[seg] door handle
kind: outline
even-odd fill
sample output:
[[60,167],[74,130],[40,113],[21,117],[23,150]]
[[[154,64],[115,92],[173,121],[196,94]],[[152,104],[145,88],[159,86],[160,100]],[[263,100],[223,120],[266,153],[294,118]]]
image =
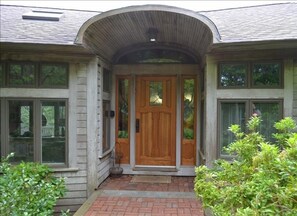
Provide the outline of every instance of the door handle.
[[139,119],[136,119],[136,133],[139,133],[140,126]]

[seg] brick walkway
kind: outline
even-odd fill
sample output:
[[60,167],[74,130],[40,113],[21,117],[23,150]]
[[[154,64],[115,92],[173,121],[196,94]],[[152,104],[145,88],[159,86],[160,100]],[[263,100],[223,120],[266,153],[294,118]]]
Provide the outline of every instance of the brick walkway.
[[171,177],[171,183],[131,183],[132,176],[128,175],[124,175],[119,178],[109,178],[104,182],[102,184],[89,200],[86,202],[85,207],[80,209],[75,215],[94,216],[116,215],[129,216],[156,216],[160,215],[171,216],[175,215],[186,216],[194,215],[199,216],[204,216],[200,201],[195,198],[193,191],[193,177]]

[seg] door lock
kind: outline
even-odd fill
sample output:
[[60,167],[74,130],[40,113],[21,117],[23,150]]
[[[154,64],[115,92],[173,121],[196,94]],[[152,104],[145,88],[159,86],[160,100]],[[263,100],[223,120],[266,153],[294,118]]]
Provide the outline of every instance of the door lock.
[[140,126],[139,119],[136,119],[136,133],[139,133]]

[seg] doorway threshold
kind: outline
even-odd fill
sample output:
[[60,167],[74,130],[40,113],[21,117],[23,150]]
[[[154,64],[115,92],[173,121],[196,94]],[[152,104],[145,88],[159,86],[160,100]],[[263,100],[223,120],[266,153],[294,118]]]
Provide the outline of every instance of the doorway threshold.
[[176,167],[174,166],[154,166],[140,165],[136,165],[133,169],[133,171],[153,171],[170,172],[176,172],[178,171]]

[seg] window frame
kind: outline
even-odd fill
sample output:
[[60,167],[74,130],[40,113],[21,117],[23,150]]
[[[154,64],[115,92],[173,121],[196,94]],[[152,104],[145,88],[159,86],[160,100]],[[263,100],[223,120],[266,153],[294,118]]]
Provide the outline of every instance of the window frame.
[[[69,86],[69,64],[64,62],[39,62],[37,71],[38,69],[37,83],[38,81],[37,86],[39,88],[43,88],[60,89],[67,89]],[[43,65],[47,65],[47,66],[51,65],[58,66],[65,66],[66,72],[66,84],[65,86],[59,85],[52,86],[46,85],[42,85],[41,82],[41,69]]]
[[280,113],[279,117],[281,120],[284,116],[284,100],[282,99],[266,99],[268,98],[262,99],[256,99],[250,98],[252,99],[246,99],[238,98],[236,99],[218,99],[217,102],[217,114],[218,112],[217,119],[217,158],[221,158],[230,159],[234,158],[234,156],[228,154],[224,154],[222,151],[221,141],[220,137],[221,129],[221,107],[222,103],[245,103],[245,124],[248,122],[249,118],[253,115],[252,110],[253,110],[252,105],[254,103],[278,103],[280,108]]
[[102,74],[103,86],[103,92],[110,94],[111,93],[112,79],[112,71],[104,67],[103,70]]
[[5,87],[6,79],[6,66],[5,62],[0,62],[0,66],[2,67],[2,74],[3,72],[2,76],[3,74],[2,80],[0,80],[0,88],[1,88]]
[[[99,112],[103,114],[99,116],[99,122],[100,122],[98,126],[99,131],[101,131],[98,135],[100,142],[99,154],[99,158],[103,158],[107,155],[113,150],[114,146],[113,140],[111,136],[112,132],[113,131],[111,127],[114,116],[115,111],[111,109],[113,109],[113,104],[111,99],[112,97],[112,88],[113,76],[113,72],[110,67],[104,66],[99,68],[101,68],[101,69],[97,71],[98,78],[97,82],[100,87],[100,94],[103,94],[98,98],[103,97],[98,101],[99,105]],[[103,113],[104,115],[104,102],[110,103],[109,104],[109,109],[108,118],[109,124],[108,128],[103,128],[105,127],[104,118]],[[107,149],[103,149],[104,134],[108,129],[109,133],[108,137],[106,137],[109,143],[109,148]],[[108,86],[104,86],[104,73],[109,76],[105,77],[106,79],[107,77]],[[104,90],[108,90],[108,92],[106,91]]]
[[[181,113],[180,117],[181,121],[180,133],[181,137],[180,141],[181,143],[181,154],[180,159],[181,161],[181,165],[186,166],[188,165],[193,166],[191,165],[196,165],[197,159],[197,135],[198,137],[197,130],[197,121],[198,113],[197,109],[198,103],[197,81],[197,77],[193,75],[182,75],[180,81],[181,79],[180,87],[181,85],[181,93],[180,97],[181,103],[180,105]],[[184,135],[184,128],[185,102],[184,98],[185,94],[185,80],[192,80],[194,81],[193,92],[194,96],[193,94],[194,105],[193,110],[194,114],[193,119],[193,139],[187,139]],[[186,159],[184,157],[184,153],[185,149],[190,145],[192,145],[194,149],[193,156],[192,154],[193,158],[192,160]]]
[[[218,66],[217,79],[217,85],[218,89],[244,89],[248,88],[249,84],[249,75],[250,67],[248,63],[248,62],[241,61],[235,62],[237,61],[229,61],[225,62],[219,62]],[[225,87],[221,85],[221,69],[223,64],[230,64],[241,65],[239,64],[245,65],[246,69],[246,78],[245,85],[243,86],[227,86]]]
[[[4,73],[5,74],[4,77],[6,78],[4,82],[4,86],[2,87],[15,88],[36,88],[37,84],[37,71],[38,66],[36,62],[28,61],[9,61],[5,63],[7,64],[6,65]],[[10,75],[9,73],[10,67],[13,64],[18,64],[22,66],[22,70],[23,69],[23,65],[30,64],[34,65],[34,83],[31,85],[19,85],[11,84],[9,83]]]
[[[190,76],[186,75],[181,77],[181,121],[182,119],[181,126],[181,133],[182,141],[185,140],[191,140],[195,142],[196,142],[197,136],[197,103],[197,80],[195,76]],[[185,105],[184,96],[185,91],[184,86],[185,88],[184,81],[188,79],[193,79],[194,81],[194,117],[193,121],[194,127],[194,135],[193,139],[186,139],[184,136],[184,126],[183,122],[184,118],[184,103]]]
[[[184,49],[175,49],[164,47],[165,46],[160,47],[160,45],[157,47],[151,47],[151,46],[141,49],[133,49],[118,56],[115,60],[115,64],[124,64],[122,65],[131,64],[195,64],[197,63],[197,59],[189,53],[188,52],[183,50]],[[151,52],[152,56],[151,56],[147,59],[145,58]],[[160,61],[161,58],[164,61]],[[140,56],[142,57],[138,58],[136,58]]]
[[[268,61],[268,60],[259,61],[260,60],[256,61],[250,62],[250,84],[250,88],[257,89],[280,89],[284,88],[284,65],[282,61],[278,60],[272,60]],[[253,84],[253,73],[254,65],[259,64],[274,64],[272,63],[276,63],[280,65],[280,75],[279,79],[280,83],[278,86],[257,86]]]
[[[120,154],[122,156],[121,161],[122,164],[129,164],[130,162],[130,130],[131,124],[130,126],[131,110],[130,111],[131,107],[130,101],[131,103],[131,97],[130,93],[131,89],[131,80],[132,80],[131,76],[127,75],[117,75],[116,78],[116,88],[115,99],[116,97],[115,110],[115,139],[116,143],[115,144],[115,148],[116,154]],[[119,84],[120,80],[127,80],[128,82],[128,87],[127,92],[128,90],[128,96],[127,101],[128,105],[127,110],[128,108],[128,126],[127,130],[128,136],[127,138],[119,137],[119,109]]]
[[[42,163],[42,116],[41,117],[42,111],[42,102],[46,102],[51,101],[56,102],[61,101],[65,102],[65,159],[65,163],[43,163],[53,168],[69,168],[69,124],[68,126],[69,118],[69,100],[66,98],[25,98],[17,97],[15,98],[9,97],[7,98],[0,98],[1,106],[1,138],[0,136],[1,142],[1,156],[5,156],[9,154],[9,144],[10,146],[9,137],[9,115],[8,117],[9,109],[9,101],[32,101],[33,105],[33,135],[34,133],[33,140],[33,162],[37,162]],[[18,161],[13,163],[19,163]]]
[[[128,140],[129,142],[130,136],[130,95],[131,81],[131,77],[129,76],[117,76],[116,79],[116,109],[115,116],[116,114],[115,123],[116,121],[115,128],[115,134],[116,140],[119,139]],[[128,80],[128,102],[127,100],[128,106],[128,128],[127,134],[128,132],[128,136],[127,138],[123,138],[119,137],[119,114],[120,116],[119,112],[118,107],[119,109],[119,81],[121,80]]]
[[[255,61],[222,61],[218,63],[217,72],[217,89],[283,89],[284,87],[284,65],[282,61],[280,60],[259,60]],[[278,86],[257,86],[253,85],[253,69],[255,64],[274,64],[272,63],[276,63],[280,65],[280,82]],[[245,64],[246,66],[247,71],[246,76],[246,85],[244,86],[225,86],[227,87],[222,86],[220,81],[221,79],[221,66],[225,64]]]
[[[8,60],[6,61],[2,61],[1,63],[3,68],[4,74],[2,75],[4,75],[2,83],[0,83],[0,87],[3,88],[31,88],[48,89],[68,89],[69,87],[69,73],[70,75],[69,68],[69,63],[67,62],[54,62],[48,61],[50,62],[41,61],[43,62],[25,61],[12,61]],[[9,84],[9,77],[10,79],[9,73],[10,65],[13,64],[18,64],[22,65],[29,64],[33,64],[35,68],[34,71],[34,84],[30,85],[21,85]],[[43,86],[41,83],[41,76],[40,78],[41,73],[41,69],[42,65],[52,65],[56,66],[60,65],[65,66],[66,72],[66,84],[65,86],[57,85],[47,85]]]
[[[42,130],[42,106],[42,102],[64,102],[65,104],[65,127],[64,131],[65,135],[65,163],[42,163],[52,167],[56,167],[60,168],[61,167],[69,167],[69,123],[68,125],[69,119],[69,100],[66,98],[39,98],[41,99],[36,99],[36,106],[38,109],[37,117],[38,117],[37,121],[38,121],[41,126],[41,127],[37,129],[37,131],[41,129]],[[41,164],[42,162],[42,131],[41,131],[40,130],[39,137],[40,135],[40,140],[37,142],[41,143],[40,148],[40,155],[38,159],[40,159]]]
[[[109,152],[112,146],[111,145],[111,127],[110,129],[111,123],[111,101],[109,100],[103,100],[102,103],[102,116],[103,114],[102,123],[102,155],[108,154],[106,153]],[[107,148],[105,150],[104,146],[105,147],[104,143],[106,143]],[[104,108],[106,105],[108,108],[106,111]]]
[[222,145],[220,137],[220,134],[222,130],[221,127],[221,107],[222,103],[244,103],[245,105],[245,124],[247,123],[248,115],[248,114],[247,110],[249,109],[248,100],[237,98],[239,99],[218,99],[217,104],[218,104],[217,109],[218,116],[217,117],[217,136],[216,134],[217,142],[217,157],[220,158],[232,158],[232,156],[227,154],[223,154],[222,149],[223,146]]

